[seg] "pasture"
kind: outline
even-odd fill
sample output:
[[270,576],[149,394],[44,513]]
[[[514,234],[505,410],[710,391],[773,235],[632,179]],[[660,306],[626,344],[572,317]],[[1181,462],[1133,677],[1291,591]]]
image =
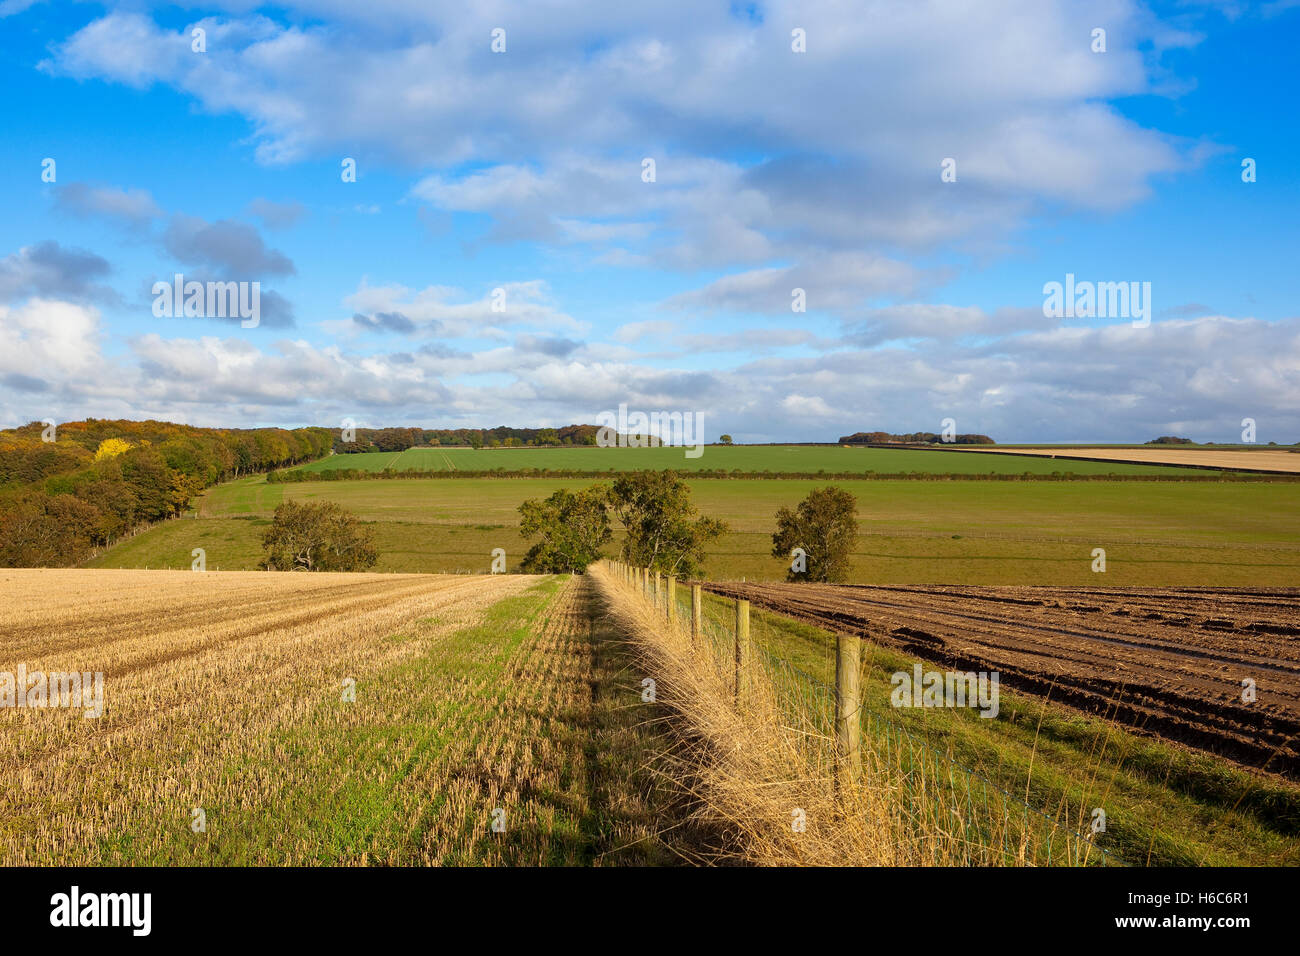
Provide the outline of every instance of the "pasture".
[[[1293,586],[1300,580],[1300,486],[1278,482],[1239,483],[923,481],[862,479],[835,482],[857,497],[860,531],[853,561],[853,581],[886,584]],[[512,570],[528,547],[518,533],[518,505],[527,498],[544,497],[559,488],[588,486],[592,479],[510,478],[368,480],[269,484],[260,475],[211,488],[199,502],[198,517],[169,521],[115,545],[90,562],[93,567],[189,568],[193,548],[205,548],[209,568],[254,570],[261,558],[260,537],[281,500],[336,500],[373,526],[380,555],[379,571],[484,573],[494,548],[504,548]],[[769,554],[775,513],[827,482],[790,479],[700,479],[687,482],[700,512],[726,520],[732,529],[710,548],[706,571],[711,579],[780,580],[785,564]],[[1106,549],[1107,572],[1092,573],[1092,550]]]
[[301,467],[308,471],[328,471],[340,469],[443,472],[542,469],[581,472],[614,472],[640,470],[727,471],[813,474],[822,471],[831,474],[855,473],[902,474],[988,474],[1169,475],[1186,471],[1159,464],[1125,464],[1102,462],[1053,460],[1033,457],[955,456],[939,450],[827,446],[736,446],[708,445],[693,459],[680,447],[641,448],[559,447],[525,448],[411,448],[401,452],[337,454]]

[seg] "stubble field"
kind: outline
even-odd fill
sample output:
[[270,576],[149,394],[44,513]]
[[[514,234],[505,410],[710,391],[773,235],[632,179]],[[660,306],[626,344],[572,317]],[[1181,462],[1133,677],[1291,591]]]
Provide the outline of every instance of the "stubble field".
[[505,864],[663,862],[668,853],[650,825],[649,786],[640,779],[652,735],[627,710],[639,689],[624,674],[617,643],[595,628],[586,581],[566,577],[11,570],[0,572],[0,672],[103,672],[104,715],[87,719],[82,709],[0,707],[6,759],[0,767],[0,864]]
[[995,447],[983,446],[978,449],[954,448],[955,451],[977,451],[987,453],[972,457],[985,462],[996,460],[991,456],[1014,456],[1012,460],[1041,466],[1046,462],[1059,469],[1072,468],[1085,462],[1101,468],[1161,465],[1177,468],[1231,469],[1288,474],[1300,473],[1300,453],[1285,448],[1253,447],[1219,448],[1203,446],[1143,446],[1133,447],[1095,446],[1053,447],[1003,446]]

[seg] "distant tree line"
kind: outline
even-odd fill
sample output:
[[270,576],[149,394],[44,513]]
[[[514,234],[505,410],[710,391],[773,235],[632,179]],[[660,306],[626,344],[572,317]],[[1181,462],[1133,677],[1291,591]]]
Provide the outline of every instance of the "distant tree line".
[[1190,445],[1195,443],[1192,439],[1174,436],[1162,436],[1146,442],[1147,445]]
[[926,432],[895,434],[878,431],[860,432],[838,438],[840,444],[924,443],[939,444],[997,444],[990,436],[979,434],[956,434],[951,442],[945,442],[942,435],[938,433]]
[[334,449],[337,453],[395,452],[418,446],[488,447],[510,447],[591,446],[596,444],[597,426],[573,424],[559,428],[518,428],[506,426],[484,429],[426,429],[415,427],[403,428],[355,429],[350,442],[343,442],[343,429],[333,429]]
[[93,552],[141,526],[181,514],[200,491],[218,482],[320,458],[328,453],[332,440],[329,429],[207,429],[155,421],[135,422],[92,419],[58,425],[52,431],[39,422],[0,432],[0,567],[77,565]]

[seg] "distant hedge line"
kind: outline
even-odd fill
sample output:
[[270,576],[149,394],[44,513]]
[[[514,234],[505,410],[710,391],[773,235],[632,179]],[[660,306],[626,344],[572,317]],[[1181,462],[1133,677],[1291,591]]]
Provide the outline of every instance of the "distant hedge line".
[[[862,480],[972,481],[1095,481],[1172,482],[1300,482],[1300,475],[1270,474],[1216,473],[1188,475],[1137,475],[1054,473],[1046,474],[950,473],[902,472],[780,472],[713,469],[700,471],[674,470],[680,477],[718,480],[735,479],[778,479],[828,481]],[[272,471],[267,474],[268,483],[286,483],[355,480],[414,479],[484,479],[549,478],[600,479],[627,473],[612,469],[604,471],[565,469],[426,470],[414,469],[378,471],[340,468],[319,471],[300,469]]]

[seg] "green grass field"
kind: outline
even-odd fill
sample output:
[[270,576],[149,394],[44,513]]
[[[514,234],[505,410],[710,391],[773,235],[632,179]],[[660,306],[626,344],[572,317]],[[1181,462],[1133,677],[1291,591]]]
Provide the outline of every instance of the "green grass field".
[[[864,480],[835,482],[857,497],[860,533],[854,558],[853,581],[892,584],[982,584],[1267,586],[1300,584],[1300,486],[1284,483],[1013,482]],[[336,500],[372,524],[381,556],[375,571],[486,572],[493,548],[504,548],[512,570],[529,546],[517,533],[518,505],[527,498],[546,497],[558,488],[589,486],[589,479],[425,479],[268,484],[260,475],[212,488],[199,503],[200,518],[172,520],[116,545],[90,563],[106,567],[189,567],[193,548],[205,548],[208,568],[255,569],[261,558],[260,538],[276,505],[283,500]],[[699,480],[688,482],[700,512],[727,520],[732,530],[712,546],[706,572],[713,579],[782,579],[785,564],[769,554],[776,509],[795,504],[822,481],[777,479]],[[1103,575],[1091,572],[1091,550],[1106,548],[1108,571]]]
[[707,446],[698,458],[687,458],[683,448],[602,448],[584,447],[471,449],[467,448],[412,448],[402,452],[335,455],[302,467],[310,472],[349,469],[374,471],[410,469],[441,472],[540,469],[596,472],[676,469],[686,471],[713,470],[786,473],[859,473],[996,474],[1163,475],[1198,472],[1194,469],[1160,465],[1142,465],[995,455],[952,454],[941,451],[829,446]]

